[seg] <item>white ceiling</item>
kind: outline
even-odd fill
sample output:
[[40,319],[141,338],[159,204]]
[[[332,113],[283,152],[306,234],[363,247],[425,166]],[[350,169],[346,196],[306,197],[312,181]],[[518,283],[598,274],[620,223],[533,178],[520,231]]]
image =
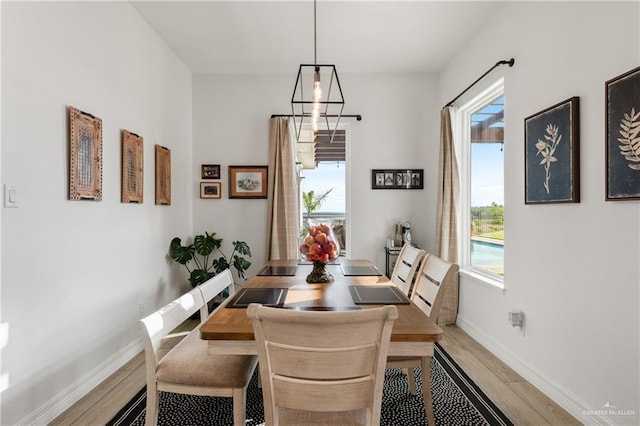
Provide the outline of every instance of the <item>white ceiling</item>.
[[[136,9],[194,73],[295,74],[300,63],[313,63],[313,2],[309,0],[279,1],[210,0],[206,1],[130,1]],[[339,73],[434,73],[439,71],[464,44],[500,2],[486,1],[362,1],[317,0],[317,64],[335,64]]]

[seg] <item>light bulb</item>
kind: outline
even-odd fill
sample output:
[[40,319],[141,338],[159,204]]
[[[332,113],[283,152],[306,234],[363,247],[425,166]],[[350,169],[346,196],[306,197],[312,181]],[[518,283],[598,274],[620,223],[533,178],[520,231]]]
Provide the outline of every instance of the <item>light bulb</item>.
[[319,68],[316,68],[314,72],[314,76],[313,97],[313,101],[316,102],[320,101],[322,97],[322,91],[320,77],[320,73]]
[[316,102],[320,101],[322,98],[322,91],[321,84],[319,80],[315,80],[317,81],[314,81],[313,95],[313,101]]

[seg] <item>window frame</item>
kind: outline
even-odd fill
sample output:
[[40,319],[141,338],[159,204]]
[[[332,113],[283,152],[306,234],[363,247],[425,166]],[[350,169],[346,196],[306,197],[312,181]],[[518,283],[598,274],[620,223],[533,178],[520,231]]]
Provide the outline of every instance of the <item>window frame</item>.
[[500,78],[457,109],[455,113],[456,131],[457,150],[459,154],[460,198],[458,215],[459,219],[458,223],[459,247],[458,257],[460,261],[460,274],[469,277],[474,281],[504,292],[505,286],[504,276],[492,273],[484,269],[472,266],[470,257],[471,235],[471,141],[470,126],[472,113],[499,97],[504,95],[504,79]]

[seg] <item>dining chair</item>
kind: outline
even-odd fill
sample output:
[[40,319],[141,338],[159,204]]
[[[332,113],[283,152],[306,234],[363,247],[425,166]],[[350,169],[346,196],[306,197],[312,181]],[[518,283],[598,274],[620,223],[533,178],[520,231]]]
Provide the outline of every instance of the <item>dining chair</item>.
[[424,250],[420,249],[409,244],[405,244],[402,248],[399,254],[392,272],[390,279],[396,287],[400,288],[403,293],[410,297],[415,277],[416,272],[421,262],[426,254]]
[[[246,414],[246,389],[257,364],[257,356],[233,355],[213,355],[208,353],[208,342],[200,338],[199,327],[207,316],[207,299],[203,298],[203,292],[212,298],[233,284],[230,273],[221,273],[193,290],[139,321],[139,326],[143,339],[145,356],[147,389],[146,426],[156,425],[158,420],[159,396],[160,391],[184,394],[225,397],[233,397],[233,421],[235,426],[245,426]],[[192,331],[162,357],[159,353],[164,339],[172,336],[171,332],[193,314],[199,311],[201,315],[200,325]]]
[[368,309],[328,312],[291,310],[267,307],[259,304],[250,304],[246,315],[251,319],[257,345],[262,383],[266,426],[289,425],[379,425],[384,379],[384,369],[390,341],[392,326],[398,315],[396,307],[392,305]]
[[[411,299],[423,312],[436,322],[446,288],[456,280],[459,266],[446,261],[432,254],[428,254],[418,270]],[[431,357],[425,357],[421,358],[400,356],[389,356],[387,360],[386,368],[399,368],[408,369],[409,392],[414,395],[417,393],[415,382],[415,374],[413,370],[417,367],[421,367],[421,372],[424,402],[429,426],[434,424],[433,411],[430,386],[430,367]]]

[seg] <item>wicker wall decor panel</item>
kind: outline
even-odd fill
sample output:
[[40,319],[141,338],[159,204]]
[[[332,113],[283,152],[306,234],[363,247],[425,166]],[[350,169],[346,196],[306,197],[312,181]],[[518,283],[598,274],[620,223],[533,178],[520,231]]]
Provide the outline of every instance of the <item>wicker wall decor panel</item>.
[[155,145],[155,205],[171,205],[171,151],[167,148],[159,145]]
[[69,200],[85,200],[102,201],[102,120],[90,114],[73,107],[69,107],[69,127],[70,131],[69,150]]
[[121,162],[122,178],[121,203],[143,203],[143,138],[136,134],[122,129],[122,143]]

